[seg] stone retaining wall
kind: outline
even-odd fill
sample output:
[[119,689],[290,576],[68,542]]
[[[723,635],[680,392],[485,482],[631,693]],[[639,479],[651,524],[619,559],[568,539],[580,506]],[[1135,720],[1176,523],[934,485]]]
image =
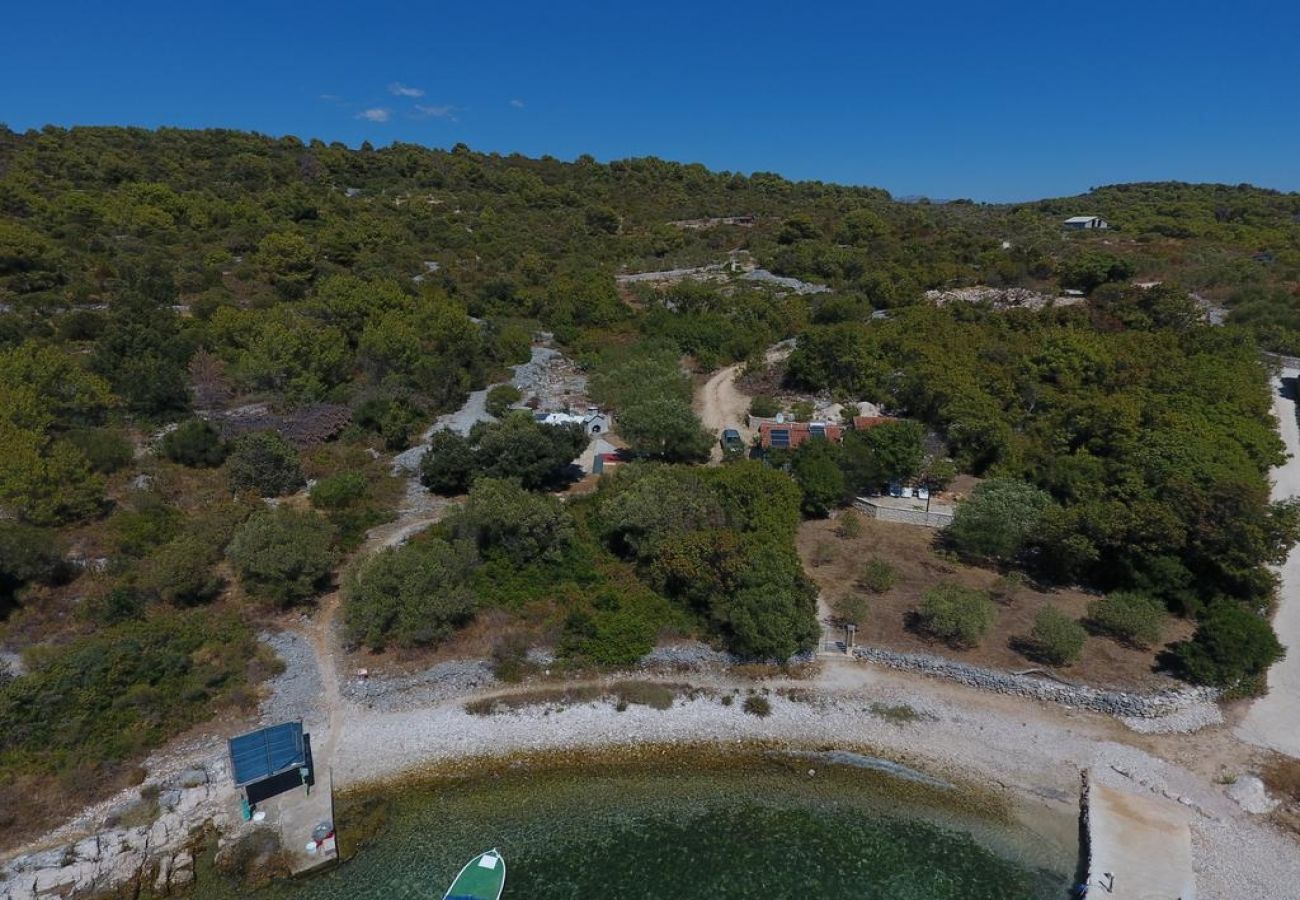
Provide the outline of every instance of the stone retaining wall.
[[944,528],[953,521],[953,512],[902,509],[877,504],[866,498],[858,498],[854,504],[857,508],[873,518],[884,521],[935,528]]
[[1189,687],[1146,694],[1098,689],[1084,685],[1059,682],[1044,678],[989,669],[924,654],[909,654],[872,647],[854,647],[853,652],[857,658],[896,669],[918,672],[994,692],[1050,701],[1120,717],[1157,718],[1181,711],[1195,704],[1216,701],[1221,693],[1215,688]]

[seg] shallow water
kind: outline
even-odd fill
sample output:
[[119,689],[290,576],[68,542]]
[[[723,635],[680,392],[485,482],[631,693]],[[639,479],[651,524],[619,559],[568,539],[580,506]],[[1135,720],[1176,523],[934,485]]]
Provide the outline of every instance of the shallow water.
[[[254,893],[263,898],[439,898],[464,861],[490,847],[499,847],[508,862],[507,900],[695,898],[860,898],[864,900],[1042,900],[1065,897],[1076,856],[1069,813],[1058,810],[1031,829],[991,798],[900,780],[874,769],[758,753],[700,763],[679,758],[635,762],[585,761],[576,768],[524,762],[473,775],[435,779],[339,804],[340,832],[348,853],[349,833],[374,829],[348,862],[329,872]],[[210,874],[202,876],[195,896],[211,900],[248,895]]]

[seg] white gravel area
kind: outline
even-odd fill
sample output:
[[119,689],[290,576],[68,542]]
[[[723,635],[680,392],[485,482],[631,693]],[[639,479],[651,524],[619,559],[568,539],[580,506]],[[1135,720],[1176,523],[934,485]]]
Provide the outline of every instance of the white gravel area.
[[285,670],[269,682],[271,689],[259,708],[261,724],[266,725],[282,722],[301,720],[308,726],[324,725],[326,718],[323,707],[324,686],[310,641],[302,634],[292,631],[260,634],[259,640],[272,648],[285,666]]
[[1216,703],[1195,703],[1181,710],[1158,717],[1124,717],[1120,720],[1133,731],[1145,734],[1189,734],[1211,726],[1221,725],[1225,720],[1221,709]]
[[[677,701],[666,712],[634,705],[619,713],[607,701],[562,708],[533,707],[485,716],[468,715],[460,702],[390,712],[358,709],[348,713],[333,771],[340,789],[375,782],[458,758],[511,753],[664,743],[764,741],[815,750],[862,748],[944,779],[977,781],[1064,808],[1077,808],[1081,770],[1090,769],[1097,781],[1130,791],[1147,791],[1191,811],[1200,899],[1294,900],[1300,852],[1295,842],[1247,813],[1225,795],[1225,787],[1123,742],[1123,726],[1099,716],[1057,711],[1011,698],[993,697],[945,685],[933,687],[866,667],[837,667],[822,694],[815,683],[801,685],[806,698],[791,700],[772,685],[772,715],[761,719],[744,712],[740,701],[724,707],[716,696]],[[883,710],[891,706],[909,706],[918,716],[902,724]],[[723,688],[724,680],[686,677],[689,682]],[[1249,872],[1250,893],[1240,892],[1242,873]],[[779,685],[799,689],[799,681]]]

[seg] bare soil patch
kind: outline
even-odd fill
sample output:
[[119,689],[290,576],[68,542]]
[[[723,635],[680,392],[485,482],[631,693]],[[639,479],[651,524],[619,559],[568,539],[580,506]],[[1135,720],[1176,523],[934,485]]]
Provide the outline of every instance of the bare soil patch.
[[[1045,666],[1022,652],[1039,609],[1050,604],[1074,619],[1084,619],[1088,602],[1096,596],[1076,589],[1044,590],[1027,582],[999,601],[997,620],[979,647],[958,651],[919,632],[913,621],[925,591],[943,582],[994,592],[1005,588],[1002,572],[959,563],[936,551],[937,532],[921,527],[881,522],[863,516],[861,534],[851,539],[837,536],[835,520],[808,521],[802,525],[796,541],[807,572],[817,584],[827,605],[848,594],[865,594],[870,611],[858,629],[857,642],[899,651],[930,653],[996,669],[1017,671]],[[1157,650],[1134,650],[1105,637],[1089,636],[1080,662],[1056,670],[1062,677],[1103,687],[1150,690],[1174,686],[1177,682],[1166,675],[1153,671]],[[875,557],[888,561],[896,571],[895,583],[882,595],[868,593],[856,583],[866,563]],[[1163,638],[1168,642],[1190,637],[1192,623],[1172,619]]]

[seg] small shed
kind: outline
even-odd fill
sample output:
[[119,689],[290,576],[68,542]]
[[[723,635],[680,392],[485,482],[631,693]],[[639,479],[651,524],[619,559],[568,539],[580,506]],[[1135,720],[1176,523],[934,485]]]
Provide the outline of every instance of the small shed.
[[1069,230],[1107,229],[1110,227],[1107,221],[1098,216],[1079,215],[1071,217],[1065,220],[1064,227]]
[[305,784],[309,785],[314,781],[309,736],[304,733],[302,721],[274,725],[229,739],[228,746],[232,777],[236,787],[241,789],[250,805]]

